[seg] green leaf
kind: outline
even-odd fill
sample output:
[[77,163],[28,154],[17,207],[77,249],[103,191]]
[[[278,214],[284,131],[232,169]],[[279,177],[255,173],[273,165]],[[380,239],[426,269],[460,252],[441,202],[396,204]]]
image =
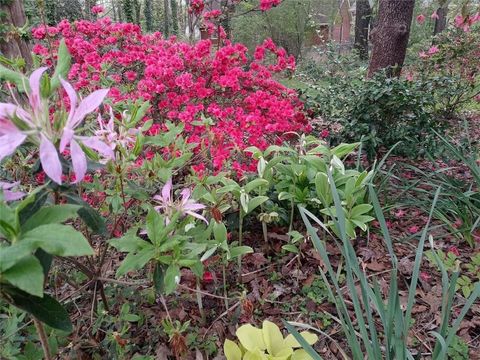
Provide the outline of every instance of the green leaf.
[[258,178],[251,181],[244,186],[244,189],[247,194],[251,192],[253,190],[259,187],[263,186],[267,186],[269,183],[267,180]]
[[227,240],[227,231],[226,226],[222,223],[220,223],[214,222],[213,229],[214,237],[215,241],[219,244]]
[[86,202],[82,199],[75,195],[71,194],[65,194],[68,203],[81,205],[81,209],[78,210],[78,214],[88,227],[95,233],[99,235],[106,235],[106,228],[105,219],[94,209]]
[[149,246],[147,246],[137,253],[129,253],[124,260],[117,270],[116,276],[119,277],[125,274],[130,271],[134,270],[138,270],[144,267],[150,260],[154,258],[155,254],[153,246],[149,244]]
[[36,248],[34,244],[21,242],[16,242],[14,245],[8,246],[0,247],[0,272],[3,272],[15,265],[19,261],[23,258],[28,256],[32,254],[32,253]]
[[238,345],[234,342],[228,339],[225,339],[224,346],[224,354],[227,360],[242,360],[242,352]]
[[72,330],[72,326],[67,312],[59,302],[45,293],[42,297],[37,297],[17,289],[11,288],[10,287],[4,290],[15,306],[31,314],[40,321],[53,328],[70,333]]
[[20,92],[24,92],[29,89],[29,83],[27,78],[22,74],[14,71],[0,64],[0,79],[15,84],[18,89]]
[[299,251],[297,247],[295,245],[291,244],[285,244],[287,245],[283,245],[282,248],[283,250],[297,254],[299,253]]
[[242,255],[248,254],[249,253],[253,253],[253,249],[251,247],[245,246],[238,246],[230,249],[230,258],[232,259]]
[[20,241],[28,244],[32,244],[36,247],[42,248],[45,251],[50,254],[60,256],[77,256],[92,255],[94,254],[93,250],[84,236],[79,232],[70,226],[58,224],[49,224],[39,226],[23,235]]
[[58,49],[58,58],[56,67],[50,83],[52,92],[60,86],[60,77],[66,79],[71,66],[71,56],[63,38],[60,42]]
[[148,213],[146,219],[146,223],[148,238],[157,246],[159,246],[162,238],[162,233],[165,227],[165,221],[163,217],[159,213],[152,208]]
[[136,235],[137,228],[133,228],[128,231],[123,237],[119,238],[115,238],[108,241],[109,244],[118,250],[122,252],[137,252],[149,245],[152,245],[148,242],[143,240]]
[[17,212],[20,224],[23,225],[27,221],[38,211],[43,207],[49,195],[48,191],[44,188],[39,188],[41,189],[35,191],[29,195],[17,206],[16,211]]
[[257,196],[249,201],[248,204],[248,211],[245,213],[249,213],[251,212],[256,208],[269,199],[267,196]]
[[160,263],[156,262],[155,267],[153,275],[153,279],[155,290],[160,294],[164,293],[165,286],[164,282],[164,278],[165,272],[163,267]]
[[1,274],[2,279],[6,280],[11,284],[20,289],[34,296],[43,297],[43,289],[44,275],[42,266],[39,261],[35,256],[31,255],[23,258],[7,270]]
[[64,205],[55,205],[42,208],[30,217],[22,226],[22,231],[25,232],[35,228],[41,225],[56,223],[62,223],[67,220],[75,218],[78,216],[77,212],[81,207],[77,205],[66,204]]
[[165,273],[165,279],[164,277],[165,287],[165,295],[167,295],[171,294],[175,290],[177,286],[176,279],[177,276],[180,276],[180,268],[176,265],[173,264],[169,265]]
[[369,204],[361,204],[356,206],[351,210],[350,214],[351,218],[355,218],[361,215],[365,214],[369,212],[373,209],[373,206]]
[[331,150],[331,153],[338,157],[339,158],[341,158],[348,154],[349,154],[356,148],[360,145],[360,143],[356,143],[350,144],[342,143],[340,144]]
[[263,334],[262,330],[254,327],[250,324],[246,324],[238,328],[236,332],[237,337],[244,348],[249,351],[254,351],[257,349],[262,350],[266,350],[266,345],[264,341]]

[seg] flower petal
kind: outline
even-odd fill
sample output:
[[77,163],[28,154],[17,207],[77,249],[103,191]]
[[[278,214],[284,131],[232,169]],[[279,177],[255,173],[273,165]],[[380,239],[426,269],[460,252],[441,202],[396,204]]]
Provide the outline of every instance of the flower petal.
[[41,137],[41,141],[39,149],[40,155],[40,160],[44,171],[48,176],[51,179],[58,184],[61,184],[62,168],[60,160],[56,149],[52,142],[48,139],[42,134]]
[[4,199],[6,201],[14,201],[19,199],[25,196],[26,194],[22,192],[16,192],[8,190],[20,184],[20,182],[9,183],[0,181],[0,190],[3,191]]
[[41,111],[41,102],[40,85],[40,81],[43,74],[49,67],[40,67],[31,74],[29,79],[30,91],[29,96],[28,94],[30,104],[34,111],[37,112]]
[[198,203],[188,203],[183,206],[184,211],[185,210],[194,211],[205,209],[206,207],[205,205]]
[[173,184],[172,183],[172,179],[169,179],[163,187],[161,192],[162,196],[164,202],[170,202],[171,200],[171,193]]
[[111,159],[115,159],[115,155],[111,147],[99,139],[98,138],[98,137],[93,136],[91,137],[75,137],[80,141],[86,146],[98,152],[106,158]]
[[71,126],[72,120],[74,116],[77,105],[77,99],[78,97],[76,92],[72,86],[71,85],[71,84],[61,78],[60,77],[60,81],[69,98],[70,102],[70,107],[69,116],[67,121],[67,125]]
[[27,136],[17,129],[15,125],[11,121],[4,119],[5,120],[0,119],[0,161],[7,156],[13,154],[18,146],[22,144],[25,140]]
[[71,127],[74,128],[82,122],[86,115],[92,112],[99,107],[108,93],[110,89],[102,89],[92,92],[94,93],[89,94],[86,98],[81,101],[73,116],[71,120]]
[[74,140],[72,140],[70,146],[73,169],[75,174],[75,181],[72,183],[77,183],[83,180],[87,170],[87,160],[85,155],[82,149],[78,143]]
[[190,215],[205,222],[208,226],[208,222],[206,218],[199,214],[191,211],[185,211],[185,213]]
[[74,135],[74,131],[70,128],[66,127],[63,130],[63,132],[60,143],[60,147],[59,148],[60,152],[63,152],[67,146],[71,143],[72,140]]
[[181,201],[182,205],[186,205],[190,197],[191,193],[191,192],[189,188],[186,188],[181,191],[182,200]]

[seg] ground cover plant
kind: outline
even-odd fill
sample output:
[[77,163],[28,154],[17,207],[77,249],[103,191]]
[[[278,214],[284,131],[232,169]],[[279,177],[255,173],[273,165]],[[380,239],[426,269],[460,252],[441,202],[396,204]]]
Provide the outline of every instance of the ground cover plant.
[[[474,2],[452,3],[448,9],[454,16],[441,33],[426,35],[439,17],[437,10],[425,20],[433,5],[412,5],[411,39],[401,77],[401,60],[369,75],[371,63],[333,42],[318,49],[305,48],[315,28],[316,5],[329,10],[332,5],[274,0],[225,1],[217,6],[210,1],[168,2],[113,1],[109,4],[89,3],[82,14],[76,13],[81,4],[39,3],[40,15],[29,14],[33,57],[0,57],[0,356],[6,359],[415,359],[475,359],[480,342],[480,206],[479,201],[478,24],[480,17]],[[235,41],[250,13],[257,27],[265,21],[265,28],[245,45]],[[377,32],[382,30],[382,10],[390,0],[381,0],[372,15],[378,17]],[[291,54],[263,34],[269,34],[297,50]],[[25,41],[26,37],[2,27],[10,41]],[[278,17],[291,9],[305,12],[298,16]],[[161,18],[163,33],[153,31]],[[332,16],[331,27],[338,25],[339,16]],[[372,45],[378,47],[378,35],[373,34]],[[277,25],[288,21],[284,34]]]

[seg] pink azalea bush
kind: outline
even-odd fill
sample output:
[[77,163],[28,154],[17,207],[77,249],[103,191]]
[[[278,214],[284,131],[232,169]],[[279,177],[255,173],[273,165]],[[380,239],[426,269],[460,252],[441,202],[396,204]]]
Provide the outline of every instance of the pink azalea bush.
[[[47,65],[55,61],[49,55],[44,41],[49,37],[55,53],[62,36],[74,60],[68,78],[77,91],[90,92],[102,87],[110,87],[109,97],[114,104],[122,101],[142,99],[150,101],[152,106],[148,118],[163,126],[166,120],[184,123],[189,142],[198,144],[197,153],[207,148],[214,171],[222,169],[233,154],[253,145],[263,149],[269,144],[282,142],[285,133],[295,131],[309,131],[309,126],[303,111],[303,105],[295,91],[288,89],[274,79],[275,74],[284,71],[294,71],[295,65],[293,57],[288,56],[284,49],[277,48],[271,40],[266,41],[258,47],[253,60],[249,59],[246,46],[225,41],[221,46],[207,39],[194,44],[177,42],[175,38],[165,39],[160,33],[143,34],[137,25],[112,23],[110,19],[104,18],[95,22],[79,21],[72,23],[63,21],[53,28],[40,27],[33,30],[33,36],[39,41],[34,50]],[[232,164],[237,168],[254,169],[254,164],[246,160]],[[203,116],[212,119],[213,125],[209,126],[199,123]]]

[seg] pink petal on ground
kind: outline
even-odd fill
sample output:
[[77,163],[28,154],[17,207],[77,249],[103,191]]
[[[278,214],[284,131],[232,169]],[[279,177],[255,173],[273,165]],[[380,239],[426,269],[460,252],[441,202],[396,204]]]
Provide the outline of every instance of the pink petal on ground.
[[85,155],[82,149],[78,143],[73,139],[70,144],[70,151],[72,162],[73,168],[75,175],[75,181],[72,183],[77,183],[83,180],[87,170],[87,160]]
[[39,150],[40,154],[40,160],[44,171],[48,177],[58,184],[61,184],[62,168],[60,160],[56,149],[52,142],[48,139],[42,134],[41,137],[41,141]]

